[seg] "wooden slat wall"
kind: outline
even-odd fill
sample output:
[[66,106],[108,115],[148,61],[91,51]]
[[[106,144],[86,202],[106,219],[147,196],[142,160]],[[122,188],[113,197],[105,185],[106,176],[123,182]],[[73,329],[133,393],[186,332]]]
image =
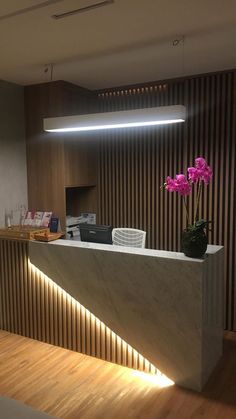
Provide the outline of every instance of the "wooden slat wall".
[[[225,246],[225,329],[236,330],[236,284],[235,280],[236,256],[236,232],[235,225],[236,203],[236,179],[235,175],[236,157],[235,150],[236,134],[236,72],[231,71],[220,73],[194,77],[157,84],[98,92],[101,108],[104,111],[164,105],[183,104],[187,107],[188,117],[185,123],[170,126],[123,130],[112,130],[103,134],[101,138],[99,177],[99,205],[100,223],[111,224],[116,227],[122,226],[140,228],[147,231],[147,247],[170,250],[180,250],[181,231],[187,225],[182,200],[174,194],[160,190],[160,186],[168,175],[173,176],[177,173],[186,172],[186,168],[194,163],[194,157],[204,156],[213,168],[214,174],[213,182],[205,189],[199,216],[214,222],[212,230],[208,235],[210,244],[220,244]],[[193,205],[197,195],[189,198],[188,206],[193,217]]]
[[113,332],[102,322],[45,275],[30,263],[28,256],[28,242],[0,239],[0,329],[72,350],[125,366],[154,374],[159,373],[153,365],[123,340]]

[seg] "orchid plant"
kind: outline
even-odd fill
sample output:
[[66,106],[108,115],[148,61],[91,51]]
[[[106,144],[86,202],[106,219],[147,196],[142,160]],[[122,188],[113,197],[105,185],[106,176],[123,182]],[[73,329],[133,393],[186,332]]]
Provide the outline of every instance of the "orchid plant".
[[[183,196],[187,217],[187,221],[190,228],[189,221],[190,221],[186,201],[186,197],[191,194],[194,183],[197,187],[197,196],[196,205],[194,213],[194,229],[198,226],[197,218],[198,210],[203,183],[204,184],[208,185],[213,175],[213,172],[211,168],[203,157],[199,157],[195,159],[195,163],[194,167],[189,167],[187,170],[187,176],[183,174],[176,174],[175,178],[167,177],[164,186],[167,191],[172,192],[176,192]],[[201,224],[208,224],[202,220]]]

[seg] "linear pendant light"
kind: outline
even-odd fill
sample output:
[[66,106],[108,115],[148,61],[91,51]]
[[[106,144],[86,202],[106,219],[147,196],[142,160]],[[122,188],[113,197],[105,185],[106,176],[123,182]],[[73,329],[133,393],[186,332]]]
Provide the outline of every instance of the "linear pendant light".
[[186,111],[184,105],[177,105],[173,106],[166,106],[138,109],[132,110],[111,112],[80,115],[60,117],[50,118],[44,118],[44,131],[51,132],[64,132],[87,131],[110,129],[117,129],[133,127],[152,126],[184,122],[186,117]]

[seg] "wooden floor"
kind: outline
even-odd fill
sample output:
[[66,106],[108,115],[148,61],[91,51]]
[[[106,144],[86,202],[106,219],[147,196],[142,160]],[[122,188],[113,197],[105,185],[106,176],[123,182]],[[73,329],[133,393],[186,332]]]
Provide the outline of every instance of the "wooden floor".
[[145,380],[132,370],[93,358],[26,338],[0,331],[0,394],[19,400],[39,410],[44,411],[58,418],[71,419],[134,419],[194,419],[198,418],[217,419],[236,419],[236,333],[227,333],[225,337],[224,356],[206,387],[204,392],[200,394],[173,386],[162,388],[151,382]]

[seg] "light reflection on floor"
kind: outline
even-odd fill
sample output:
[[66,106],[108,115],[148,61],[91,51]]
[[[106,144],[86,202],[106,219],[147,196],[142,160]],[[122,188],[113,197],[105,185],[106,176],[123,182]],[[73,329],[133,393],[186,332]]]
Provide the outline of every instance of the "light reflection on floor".
[[148,374],[144,372],[140,371],[132,370],[131,374],[135,377],[137,377],[141,380],[153,385],[153,387],[156,387],[163,388],[171,386],[175,384],[173,381],[163,374],[159,373],[155,374]]

